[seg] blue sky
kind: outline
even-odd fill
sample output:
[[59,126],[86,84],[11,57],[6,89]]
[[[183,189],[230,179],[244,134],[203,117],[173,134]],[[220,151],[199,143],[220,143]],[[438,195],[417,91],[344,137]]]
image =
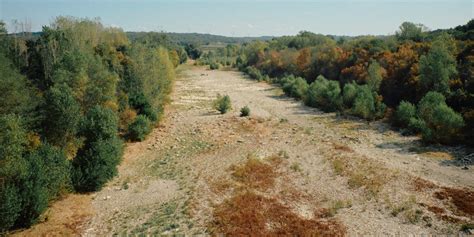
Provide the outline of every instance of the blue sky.
[[47,25],[57,16],[61,15],[92,18],[99,17],[106,26],[119,26],[127,31],[156,31],[209,33],[230,36],[253,36],[270,35],[275,36],[295,34],[302,30],[306,30],[318,33],[342,35],[393,34],[404,20],[423,24],[431,29],[448,28],[466,23],[473,18],[473,0],[351,0],[277,0],[154,0],[22,0],[0,0],[0,18],[8,24],[14,19],[31,22],[33,31],[40,31],[42,25]]

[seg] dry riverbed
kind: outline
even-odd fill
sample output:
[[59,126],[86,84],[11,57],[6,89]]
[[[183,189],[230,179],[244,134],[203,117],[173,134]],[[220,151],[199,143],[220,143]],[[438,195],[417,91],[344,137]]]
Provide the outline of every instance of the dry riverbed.
[[[417,137],[404,137],[381,122],[370,123],[352,118],[342,118],[333,114],[323,113],[284,96],[280,89],[271,85],[248,80],[241,73],[233,71],[210,71],[203,67],[182,65],[179,70],[174,92],[163,123],[143,142],[128,144],[118,175],[99,193],[84,195],[72,195],[54,204],[48,213],[49,218],[31,229],[17,235],[78,235],[97,236],[117,234],[168,234],[175,233],[190,234],[311,235],[360,235],[457,234],[466,224],[473,223],[474,209],[474,174],[472,163],[462,164],[456,160],[469,152],[463,148],[423,147]],[[222,116],[212,109],[212,102],[218,93],[230,95],[234,109]],[[251,117],[239,117],[239,109],[247,104],[251,110]],[[67,212],[60,208],[70,201],[67,205],[80,204],[80,208]]]

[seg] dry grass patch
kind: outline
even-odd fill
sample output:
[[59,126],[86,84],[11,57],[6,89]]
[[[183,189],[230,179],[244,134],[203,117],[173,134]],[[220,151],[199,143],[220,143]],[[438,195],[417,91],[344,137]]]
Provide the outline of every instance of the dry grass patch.
[[350,152],[350,153],[354,152],[354,150],[348,146],[344,144],[334,143],[333,142],[334,149],[339,150],[339,151]]
[[460,189],[447,187],[443,187],[440,191],[435,192],[434,195],[437,199],[445,201],[450,201],[456,208],[459,211],[470,216],[474,216],[474,192],[470,190],[466,189]]
[[236,195],[215,208],[214,215],[214,220],[211,226],[213,234],[223,234],[226,236],[343,236],[346,231],[345,227],[335,219],[326,219],[326,215],[320,215],[321,211],[317,211],[312,219],[304,219],[292,212],[290,208],[280,203],[275,198],[269,198],[250,192],[244,192]]
[[385,184],[392,180],[394,176],[393,172],[390,171],[382,165],[376,162],[370,160],[364,157],[351,157],[344,155],[340,156],[334,156],[330,159],[333,168],[336,174],[344,176],[348,178],[348,183],[349,187],[354,188],[364,188],[369,196],[376,197],[382,190]]
[[246,187],[261,190],[265,190],[273,186],[277,174],[271,165],[264,162],[255,157],[249,156],[247,160],[243,165],[235,166],[231,166],[232,173],[232,177]]
[[12,236],[79,236],[82,231],[82,228],[85,222],[93,215],[94,211],[91,202],[91,195],[68,194],[64,199],[54,202],[47,212],[43,216],[45,220],[26,230],[13,233]]
[[432,182],[422,178],[418,177],[417,177],[412,180],[412,185],[414,190],[420,192],[431,190],[437,187],[437,185]]
[[[308,218],[304,218],[292,209],[292,203],[300,199],[304,194],[294,189],[285,189],[284,187],[292,181],[284,180],[283,185],[283,190],[276,195],[270,196],[272,192],[281,188],[276,186],[276,180],[279,174],[275,169],[281,164],[285,162],[284,158],[280,155],[274,155],[262,160],[250,155],[244,164],[231,167],[232,175],[232,179],[242,188],[233,190],[231,197],[216,206],[213,212],[213,220],[209,225],[209,229],[213,235],[237,236],[343,236],[346,232],[346,228],[340,222],[333,218],[327,209],[315,208],[312,217]],[[287,175],[280,178],[288,179]],[[224,185],[225,190],[228,186]]]
[[[441,187],[437,185],[430,181],[417,177],[413,179],[412,185],[415,191],[422,192],[434,191],[433,196],[437,199],[453,205],[459,213],[457,214],[463,215],[474,216],[474,191],[470,190],[466,188],[463,189],[447,187]],[[427,209],[436,214],[444,213],[444,208],[442,212],[436,208],[429,208]]]

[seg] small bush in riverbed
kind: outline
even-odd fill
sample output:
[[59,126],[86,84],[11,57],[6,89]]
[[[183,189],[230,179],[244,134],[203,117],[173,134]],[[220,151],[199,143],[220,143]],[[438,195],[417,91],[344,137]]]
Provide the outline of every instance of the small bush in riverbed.
[[243,106],[245,107],[242,107],[240,111],[240,115],[241,117],[245,117],[250,115],[250,108],[247,106]]
[[221,114],[225,114],[227,112],[231,109],[231,101],[229,96],[227,95],[221,96],[223,95],[218,95],[216,101],[215,99],[213,107],[221,113]]
[[151,127],[151,122],[146,116],[140,115],[138,116],[137,116],[134,122],[129,125],[128,132],[129,138],[134,141],[143,141],[147,135],[151,132],[152,126]]
[[220,65],[219,63],[213,62],[211,64],[210,62],[210,66],[209,64],[211,70],[215,70],[219,69]]

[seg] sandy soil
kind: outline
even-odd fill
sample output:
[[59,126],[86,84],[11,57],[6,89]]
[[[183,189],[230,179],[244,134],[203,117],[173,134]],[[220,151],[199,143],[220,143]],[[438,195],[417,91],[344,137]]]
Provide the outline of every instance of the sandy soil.
[[[90,196],[90,208],[95,211],[81,226],[81,235],[94,236],[121,234],[168,234],[172,233],[195,234],[218,233],[220,229],[215,224],[215,209],[230,199],[239,188],[232,175],[232,167],[245,163],[250,157],[263,160],[274,155],[283,159],[277,169],[275,184],[271,189],[254,191],[260,195],[274,199],[303,219],[311,219],[315,211],[324,208],[331,211],[331,218],[341,223],[346,230],[340,234],[359,235],[458,234],[462,224],[473,222],[473,213],[469,211],[473,204],[474,174],[472,164],[468,162],[467,169],[455,159],[465,156],[469,151],[461,147],[422,146],[417,137],[403,137],[381,122],[370,123],[352,118],[345,118],[304,106],[299,102],[284,96],[279,88],[247,79],[241,73],[233,71],[210,71],[203,67],[184,65],[179,68],[171,103],[162,124],[144,142],[127,145],[124,160],[119,169],[119,175],[101,191]],[[212,109],[212,102],[218,93],[230,95],[234,109],[222,116]],[[449,187],[459,191],[465,205],[461,206],[454,196],[439,195]],[[251,117],[239,117],[239,109],[247,104],[251,110]]]

